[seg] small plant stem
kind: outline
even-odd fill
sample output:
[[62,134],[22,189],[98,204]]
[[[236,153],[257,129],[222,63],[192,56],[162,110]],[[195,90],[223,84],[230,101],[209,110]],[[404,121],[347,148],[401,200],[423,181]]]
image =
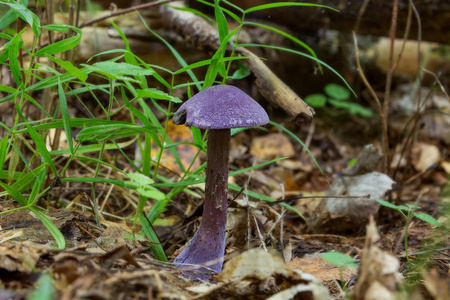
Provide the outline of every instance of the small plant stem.
[[[91,199],[97,226],[101,227],[100,217],[100,213],[98,207],[98,201],[96,197],[95,184],[93,181],[92,186],[92,190]],[[114,86],[115,82],[114,80],[110,80],[110,93],[108,109],[107,114],[107,120],[109,121],[111,117],[112,107],[114,99]],[[99,154],[98,160],[102,161],[103,157],[103,153],[106,146],[106,140],[102,142],[101,147]],[[95,176],[92,177],[97,178],[98,175],[100,170],[101,164],[97,163],[94,175]]]

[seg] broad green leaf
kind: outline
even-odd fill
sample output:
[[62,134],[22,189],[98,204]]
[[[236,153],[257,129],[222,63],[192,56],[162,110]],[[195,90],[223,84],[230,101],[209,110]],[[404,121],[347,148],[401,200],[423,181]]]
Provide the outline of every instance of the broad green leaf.
[[325,93],[331,98],[338,100],[344,101],[349,99],[350,97],[350,92],[344,87],[338,84],[329,83],[331,84],[327,84],[324,89]]
[[142,226],[142,229],[145,235],[150,242],[151,247],[156,257],[161,261],[167,262],[168,260],[163,249],[158,237],[151,224],[149,224],[148,220],[142,214],[138,217],[140,217],[140,221]]
[[340,268],[348,268],[346,267],[353,268],[357,268],[358,266],[355,259],[345,254],[338,252],[327,252],[322,254],[321,253],[321,257],[328,262]]
[[233,75],[228,77],[228,79],[232,79],[237,80],[243,79],[247,77],[251,74],[251,72],[248,67],[241,63],[237,62],[236,64],[238,65],[239,69],[234,72]]
[[135,190],[141,195],[147,198],[158,200],[158,201],[163,200],[166,198],[166,195],[160,191],[155,188],[151,186],[145,186]]
[[58,228],[37,208],[33,206],[28,207],[41,221],[46,227],[49,231],[56,241],[59,249],[64,249],[65,247],[65,241],[64,237]]
[[[40,26],[40,22],[39,17],[26,7],[26,6],[19,2],[9,2],[9,3],[2,1],[1,4],[4,4],[9,6],[14,12],[16,14],[23,20],[27,23],[29,24],[33,31],[36,36],[40,36],[41,32]],[[10,20],[11,16],[8,16],[8,21]]]
[[437,227],[440,227],[441,225],[436,219],[429,215],[425,213],[414,213],[414,216],[428,223]]
[[[70,61],[64,61],[60,59],[50,55],[46,54],[46,57],[53,61],[57,64],[61,66],[63,68],[69,73],[73,75],[77,78],[82,82],[84,83],[88,77],[88,74],[82,70],[74,66],[73,65]],[[60,80],[58,84],[61,84]]]
[[46,272],[42,272],[38,279],[37,284],[34,284],[35,288],[32,292],[27,295],[26,300],[42,300],[55,299],[55,288],[52,281],[53,280],[51,275],[50,275],[49,271],[44,271]]
[[[18,16],[13,9],[10,9],[0,20],[0,30],[1,30],[8,26],[18,18]],[[0,4],[2,4],[1,2]]]
[[140,186],[146,185],[150,185],[154,183],[154,180],[142,174],[136,173],[127,173],[127,176],[134,181]]
[[273,3],[256,6],[248,9],[243,12],[247,14],[251,12],[273,8],[291,6],[308,6],[312,7],[325,8],[333,10],[337,12],[339,12],[340,11],[336,9],[329,6],[322,5],[309,3],[303,3],[283,2],[276,2],[278,3]]
[[89,69],[93,71],[97,72],[106,76],[110,79],[124,79],[123,75],[143,76],[148,75],[153,75],[155,71],[150,70],[124,62],[105,61],[103,62],[99,62],[92,65],[84,65]]
[[136,89],[137,94],[139,97],[146,98],[151,98],[161,100],[167,100],[171,101],[175,103],[181,103],[182,101],[177,97],[172,96],[162,91],[158,90],[154,88],[148,88],[146,89]]
[[305,97],[304,100],[307,104],[315,108],[321,108],[325,107],[327,99],[325,95],[321,94],[312,94]]
[[[73,26],[65,25],[60,25],[62,26],[66,26],[71,29],[78,33],[71,37],[54,43],[43,48],[39,50],[33,55],[38,56],[50,55],[67,51],[68,50],[72,49],[77,46],[80,42],[82,37],[82,34],[81,29],[79,29]],[[44,29],[47,26],[43,26]]]

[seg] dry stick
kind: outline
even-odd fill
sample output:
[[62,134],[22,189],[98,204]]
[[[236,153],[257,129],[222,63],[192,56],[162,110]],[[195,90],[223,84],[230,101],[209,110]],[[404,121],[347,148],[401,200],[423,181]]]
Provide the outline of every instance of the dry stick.
[[[409,0],[410,6],[414,12],[418,25],[417,49],[417,53],[418,75],[418,79],[417,81],[419,85],[418,90],[417,108],[413,118],[413,126],[409,137],[414,137],[416,133],[417,127],[420,119],[421,97],[421,82],[422,78],[420,70],[421,66],[421,57],[420,48],[422,36],[421,30],[422,32],[421,21],[420,16],[412,0]],[[396,202],[398,202],[402,195],[402,190],[403,186],[401,184],[398,192]],[[407,157],[410,158],[412,153],[412,147],[410,147],[408,152]],[[405,171],[402,175],[402,182],[403,182],[407,172]],[[405,151],[407,143],[405,143]],[[406,169],[411,166],[409,164]],[[412,144],[412,138],[411,141]],[[400,164],[400,159],[399,162]]]
[[358,72],[361,78],[372,97],[375,104],[376,104],[381,121],[382,140],[383,150],[383,155],[384,163],[387,164],[387,158],[389,154],[388,138],[387,129],[388,124],[379,99],[372,87],[365,76],[360,63],[359,57],[359,53],[356,35],[353,31],[353,37],[355,53],[355,56],[357,67]]
[[435,81],[439,86],[442,92],[450,103],[450,98],[441,82],[436,74],[422,67],[421,66],[421,70],[426,73],[434,77],[435,79]]
[[[384,97],[383,110],[384,117],[386,124],[386,131],[388,126],[388,119],[390,94],[392,79],[393,71],[393,58],[395,39],[395,33],[397,25],[398,4],[396,0],[394,0],[392,13],[390,33],[390,49],[388,65],[388,70],[386,80],[385,93]],[[383,171],[390,175],[391,172],[390,167],[390,156],[388,142],[389,144],[388,137],[387,131],[385,136],[384,134],[386,146],[387,151],[384,160],[383,167]]]

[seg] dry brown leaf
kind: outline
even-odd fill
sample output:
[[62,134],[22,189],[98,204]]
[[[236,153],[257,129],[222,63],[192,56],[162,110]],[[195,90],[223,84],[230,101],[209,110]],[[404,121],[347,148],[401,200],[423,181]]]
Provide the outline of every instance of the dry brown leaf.
[[[297,257],[286,265],[291,268],[300,270],[304,272],[309,273],[315,277],[319,280],[323,281],[340,280],[346,281],[350,279],[356,275],[356,270],[352,268],[344,268],[341,275],[339,268],[327,262],[320,257],[320,253],[316,253],[309,255],[308,253],[301,258]],[[343,276],[343,278],[340,277]]]
[[435,145],[427,144],[421,144],[420,147],[420,153],[418,161],[414,164],[414,166],[417,170],[421,172],[424,171],[434,164],[438,163],[441,157],[439,149]]
[[282,134],[278,133],[272,133],[265,136],[259,137],[254,138],[250,149],[250,153],[258,159],[263,161],[273,159],[279,157],[292,157],[295,153],[294,148],[288,137]]

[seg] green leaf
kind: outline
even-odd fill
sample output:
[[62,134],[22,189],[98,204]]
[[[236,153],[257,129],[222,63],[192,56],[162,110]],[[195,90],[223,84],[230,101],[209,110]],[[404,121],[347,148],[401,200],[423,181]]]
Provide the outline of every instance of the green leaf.
[[[88,75],[85,71],[78,68],[74,66],[73,65],[70,61],[64,61],[60,59],[50,55],[46,54],[46,57],[53,61],[57,64],[61,66],[63,68],[69,73],[73,75],[77,78],[82,82],[84,83],[88,77]],[[59,83],[60,85],[60,81],[59,79]]]
[[82,129],[77,136],[77,140],[81,142],[102,142],[109,139],[110,140],[129,137],[138,135],[145,132],[154,133],[155,127],[140,126],[130,123],[123,124],[110,124],[95,126],[90,127]]
[[345,254],[338,252],[327,252],[322,254],[321,253],[321,257],[328,262],[340,268],[348,268],[346,267],[353,268],[357,268],[358,266],[355,259]]
[[251,12],[273,8],[291,6],[306,6],[331,9],[337,12],[339,12],[340,11],[336,9],[328,6],[316,4],[307,3],[303,3],[283,2],[279,2],[277,3],[273,3],[256,6],[248,9],[243,12],[247,14]]
[[130,80],[123,77],[120,75],[129,75],[138,76],[153,75],[155,72],[152,70],[145,69],[141,67],[123,62],[105,61],[103,62],[99,62],[92,65],[84,65],[89,69],[104,75],[108,77],[109,79]]
[[154,199],[158,201],[164,200],[166,197],[166,195],[160,191],[153,187],[148,185],[137,189],[136,190],[139,194],[147,198]]
[[[2,4],[8,5],[14,12],[16,14],[23,20],[30,25],[35,35],[38,36],[41,34],[40,23],[39,17],[26,7],[26,6],[19,2],[9,2],[9,3],[2,1],[1,5]],[[5,25],[7,21],[11,20],[12,16],[8,16],[8,19],[9,20],[5,21]]]
[[0,186],[14,199],[20,204],[23,206],[27,206],[27,203],[28,201],[15,187],[7,185],[7,184],[0,181]]
[[138,184],[139,186],[150,185],[154,183],[154,180],[145,175],[138,173],[127,173],[127,176]]
[[8,153],[9,148],[8,145],[9,138],[8,134],[5,134],[3,138],[0,141],[0,166],[4,166],[5,164],[6,157]]
[[156,257],[161,261],[167,262],[168,260],[163,249],[158,237],[151,224],[150,225],[148,221],[142,214],[138,217],[140,217],[140,221],[142,226],[142,229],[145,235],[150,242],[151,243],[151,247]]
[[219,4],[219,0],[215,0],[214,3],[215,3],[214,8],[215,16],[217,23],[220,40],[221,43],[223,43],[229,31],[228,28],[228,24],[225,16]]
[[36,198],[41,189],[42,189],[47,171],[47,169],[43,168],[38,174],[34,183],[33,186],[32,190],[28,198],[27,204],[28,206],[31,205],[37,201],[38,199]]
[[55,292],[55,288],[52,282],[52,278],[49,272],[45,270],[40,276],[37,282],[36,288],[32,292],[27,295],[26,300],[43,300],[54,299]]
[[1,30],[8,26],[18,18],[18,16],[15,12],[15,11],[11,9],[0,19],[0,30]]
[[47,149],[45,142],[42,136],[36,132],[36,131],[27,121],[25,124],[27,128],[27,132],[29,133],[39,152],[44,160],[49,166],[54,176],[57,177],[57,173],[56,168],[49,152]]
[[177,97],[172,96],[162,91],[158,90],[154,88],[149,88],[145,89],[136,89],[137,95],[142,98],[150,98],[162,100],[167,100],[171,101],[175,103],[179,103],[183,102]]
[[323,71],[321,65],[317,59],[318,59],[316,54],[315,54],[314,50],[305,43],[291,35],[287,33],[272,26],[267,25],[258,23],[250,22],[244,22],[245,25],[249,25],[261,27],[275,32],[289,39],[299,45],[305,49],[315,58],[321,72]]
[[350,97],[350,92],[344,87],[338,84],[330,83],[325,86],[324,90],[327,95],[331,98],[338,100],[344,101],[349,99]]
[[72,156],[74,153],[73,142],[71,125],[71,121],[65,95],[61,82],[59,80],[58,87],[58,91],[60,103],[60,107],[63,120],[64,127],[67,139],[68,147],[71,154]]
[[325,95],[321,94],[317,93],[319,94],[312,94],[305,97],[304,99],[307,104],[315,108],[321,108],[325,107],[327,99]]
[[33,206],[29,207],[29,208],[41,221],[46,227],[49,231],[56,241],[59,249],[64,249],[65,247],[65,241],[64,237],[58,228],[37,208]]
[[377,199],[376,201],[383,206],[400,211],[410,211],[411,209],[405,206],[401,205],[399,206],[386,201],[385,200]]
[[441,225],[436,219],[429,215],[425,213],[414,213],[414,216],[428,223],[437,227],[440,227]]
[[239,69],[234,72],[233,75],[228,77],[230,79],[238,80],[243,79],[247,77],[251,74],[251,72],[248,67],[241,63],[237,62],[236,64],[238,65]]
[[[69,28],[75,31],[77,34],[71,37],[54,43],[43,48],[39,50],[33,55],[38,56],[50,55],[66,51],[72,49],[77,46],[80,42],[82,37],[82,31],[79,29],[73,26],[65,25],[59,25],[61,26]],[[43,26],[43,28],[47,28],[50,26],[46,25],[48,26]],[[51,27],[49,28],[53,28],[55,27]]]
[[22,44],[21,37],[24,32],[25,32],[26,28],[24,28],[16,35],[14,37],[10,42],[10,45],[8,50],[9,56],[9,63],[12,74],[14,79],[16,83],[19,88],[22,88],[23,83],[19,64],[18,59],[18,53],[20,50]]

